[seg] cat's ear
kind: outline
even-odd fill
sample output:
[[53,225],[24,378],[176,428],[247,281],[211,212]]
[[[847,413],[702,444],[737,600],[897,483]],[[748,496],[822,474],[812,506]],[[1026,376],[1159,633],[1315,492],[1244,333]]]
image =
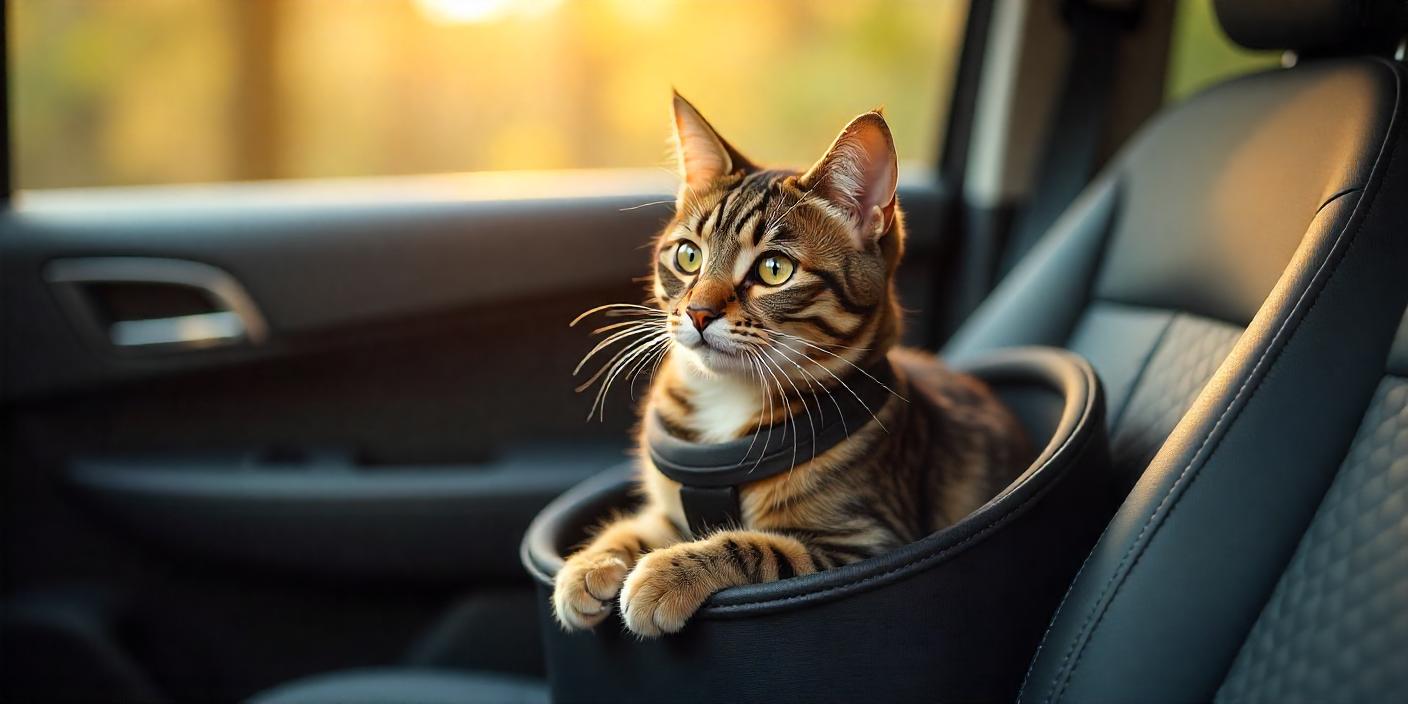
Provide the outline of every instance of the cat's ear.
[[674,131],[677,161],[682,181],[681,197],[690,190],[699,191],[714,179],[736,171],[752,171],[756,168],[721,137],[694,107],[678,93],[674,92],[673,103]]
[[897,182],[897,157],[891,133],[879,110],[860,115],[845,127],[825,154],[798,182],[801,187],[815,193],[841,210],[853,222],[858,246],[864,246],[889,232],[894,219]]

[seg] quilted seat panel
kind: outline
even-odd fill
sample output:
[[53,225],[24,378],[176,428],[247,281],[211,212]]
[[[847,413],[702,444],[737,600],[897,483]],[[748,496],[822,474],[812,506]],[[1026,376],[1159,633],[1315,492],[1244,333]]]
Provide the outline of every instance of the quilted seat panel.
[[1243,327],[1175,311],[1097,303],[1084,318],[1067,346],[1090,359],[1106,386],[1111,416],[1112,460],[1135,481],[1240,338]]
[[1385,701],[1384,693],[1395,692],[1396,701],[1408,701],[1408,379],[1388,376],[1378,388],[1349,453],[1268,604],[1259,617],[1218,694],[1218,700],[1237,702],[1340,702]]

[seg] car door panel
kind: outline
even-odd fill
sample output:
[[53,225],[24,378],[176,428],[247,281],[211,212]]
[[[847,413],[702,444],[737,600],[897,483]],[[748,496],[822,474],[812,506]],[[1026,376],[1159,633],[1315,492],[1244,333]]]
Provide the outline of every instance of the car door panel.
[[[132,682],[171,694],[241,696],[297,675],[335,668],[401,662],[534,673],[541,670],[530,591],[517,563],[518,539],[537,510],[576,481],[627,459],[634,404],[623,381],[608,400],[602,420],[585,421],[592,395],[574,393],[573,366],[592,343],[587,329],[567,326],[579,312],[601,303],[641,301],[651,238],[668,216],[668,187],[602,183],[606,175],[541,196],[464,192],[458,177],[391,179],[327,191],[313,183],[112,190],[24,196],[0,221],[0,277],[6,326],[3,398],[8,483],[6,494],[7,634],[25,622],[62,650],[88,652],[91,672],[136,672]],[[212,348],[118,349],[103,334],[111,309],[125,320],[201,310],[161,290],[81,290],[99,323],[83,320],[47,271],[58,261],[135,257],[194,262],[225,272],[245,290],[269,329],[265,337]],[[945,252],[940,231],[945,192],[930,181],[909,178],[900,191],[911,234],[901,285],[908,301],[930,301],[928,269]],[[481,642],[486,632],[515,645],[507,651]],[[78,618],[85,638],[62,626]]]

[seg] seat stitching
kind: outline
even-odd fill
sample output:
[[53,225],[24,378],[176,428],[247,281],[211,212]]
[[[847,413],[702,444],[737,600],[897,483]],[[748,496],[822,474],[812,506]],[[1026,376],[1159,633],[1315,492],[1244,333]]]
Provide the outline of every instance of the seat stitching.
[[[1375,202],[1371,202],[1355,225],[1353,231],[1342,231],[1331,245],[1328,255],[1333,257],[1337,248],[1347,237],[1349,242],[1333,262],[1324,261],[1309,285],[1314,289],[1303,291],[1296,305],[1279,327],[1249,374],[1208,433],[1158,505],[1150,514],[1097,597],[1095,604],[1077,632],[1076,637],[1057,668],[1056,677],[1045,701],[1059,701],[1078,667],[1086,646],[1108,610],[1107,594],[1113,599],[1112,586],[1117,592],[1147,546],[1140,543],[1143,537],[1156,520],[1162,525],[1168,514],[1161,515],[1165,505],[1169,503],[1169,514],[1188,488],[1179,486],[1196,464],[1199,468],[1206,463],[1203,453],[1214,440],[1220,442],[1223,434],[1219,432],[1230,414],[1240,413],[1242,406],[1237,403],[1250,386],[1254,395],[1264,377],[1259,371],[1270,357],[1273,363],[1284,349],[1283,333],[1293,337],[1299,330],[1299,322],[1308,316],[1318,302],[1320,295],[1358,240],[1357,236]],[[1386,150],[1388,159],[1384,166],[1384,173],[1391,169],[1396,155],[1392,148],[1398,140],[1398,112],[1402,98],[1399,74],[1380,58],[1376,63],[1389,69],[1397,90],[1393,113],[1381,154]],[[1296,307],[1307,300],[1309,294],[1308,306],[1301,315],[1296,316]],[[1199,474],[1195,470],[1188,482],[1189,487]],[[1134,558],[1127,571],[1124,566],[1133,553]],[[1377,171],[1377,160],[1370,173]]]
[[1172,311],[1141,363],[1139,370],[1130,382],[1128,395],[1123,399],[1118,415],[1109,424],[1111,438],[1115,435],[1129,410],[1133,397],[1147,372],[1152,361],[1167,336],[1175,321],[1182,313],[1178,311]]
[[[1048,624],[1027,668],[1018,691],[1018,700],[1024,692],[1032,675],[1039,655],[1046,646],[1055,624],[1067,603],[1076,584],[1085,570],[1095,552],[1095,548],[1104,538],[1113,522],[1107,523],[1082,562],[1064,593]],[[1133,396],[1144,376],[1153,358],[1166,337],[1176,318],[1183,313],[1173,310],[1149,350],[1130,385],[1129,397],[1123,400],[1118,416],[1110,422],[1110,434],[1113,436],[1129,407]]]
[[[1068,601],[1075,585],[1086,568],[1097,546],[1109,530],[1111,523],[1107,522],[1071,580],[1049,622],[1029,663],[1018,691],[1018,699],[1023,694],[1035,668],[1038,657],[1047,644],[1055,623]],[[1130,406],[1130,402],[1144,377],[1154,356],[1163,343],[1176,318],[1181,315],[1182,311],[1172,311],[1146,354],[1130,384],[1129,396],[1122,401],[1118,415],[1110,421],[1109,427],[1111,436],[1115,434]]]

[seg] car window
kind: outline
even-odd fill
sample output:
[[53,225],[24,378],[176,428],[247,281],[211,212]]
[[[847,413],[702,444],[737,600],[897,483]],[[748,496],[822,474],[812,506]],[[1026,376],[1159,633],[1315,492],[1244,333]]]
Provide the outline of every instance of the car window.
[[88,186],[373,176],[416,173],[666,166],[670,88],[674,85],[746,153],[764,163],[805,165],[851,115],[883,105],[906,165],[931,166],[937,159],[967,11],[967,0],[769,0],[268,0],[13,0],[9,5],[15,181],[20,189]]
[[1171,50],[1165,87],[1165,98],[1168,103],[1178,101],[1197,91],[1233,76],[1279,65],[1281,52],[1250,51],[1235,45],[1226,35],[1216,19],[1211,0],[1180,0],[1177,5],[1171,41]]

